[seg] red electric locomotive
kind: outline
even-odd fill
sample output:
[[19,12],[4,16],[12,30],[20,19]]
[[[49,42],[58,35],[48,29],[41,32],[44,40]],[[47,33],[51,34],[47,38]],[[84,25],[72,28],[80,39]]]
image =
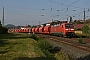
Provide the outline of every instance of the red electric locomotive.
[[62,23],[61,25],[57,26],[51,26],[51,29],[50,34],[62,36],[74,36],[74,28],[73,24],[69,23]]

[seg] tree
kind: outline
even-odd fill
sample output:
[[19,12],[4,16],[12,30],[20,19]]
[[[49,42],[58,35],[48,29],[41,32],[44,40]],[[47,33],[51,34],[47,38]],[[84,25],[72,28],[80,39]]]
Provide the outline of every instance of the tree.
[[57,25],[63,23],[60,21],[54,21],[56,22],[52,22],[51,25]]
[[28,24],[28,27],[30,27],[32,26]]
[[2,26],[1,21],[0,19],[0,28]]
[[82,32],[84,33],[88,33],[90,29],[88,25],[85,24],[82,28]]
[[6,27],[2,27],[1,20],[0,22],[0,34],[4,34],[8,32],[8,29]]
[[74,27],[74,30],[77,31],[77,29],[78,28]]
[[90,19],[87,19],[86,22],[86,24],[90,24]]
[[80,21],[82,20],[74,20],[74,23],[77,24],[83,24],[85,23]]

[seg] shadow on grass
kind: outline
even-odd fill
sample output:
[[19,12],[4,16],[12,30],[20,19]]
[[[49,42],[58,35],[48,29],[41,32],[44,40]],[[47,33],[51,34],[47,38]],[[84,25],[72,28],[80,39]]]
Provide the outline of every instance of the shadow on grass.
[[2,34],[0,35],[0,39],[5,39],[16,36],[16,34],[12,34],[8,33],[9,34]]
[[90,54],[88,55],[83,58],[82,57],[75,59],[78,60],[90,60]]
[[20,58],[16,58],[12,60],[51,60],[51,59],[44,57],[37,57],[33,58],[25,57],[18,57]]
[[50,50],[49,51],[54,54],[59,52],[61,49],[62,48],[57,46],[52,49]]
[[9,51],[0,51],[0,54],[4,54],[8,52]]
[[2,46],[10,43],[7,42],[7,40],[1,40],[0,38],[0,46]]
[[[7,40],[1,40],[0,38],[0,47],[3,47],[9,44],[11,43],[7,42]],[[3,52],[1,48],[0,53],[0,54],[4,54],[8,52],[7,50],[3,50]]]
[[24,36],[23,36],[20,34],[15,34],[7,33],[9,34],[4,34],[0,35],[0,39],[21,39],[26,38],[30,38],[30,36],[28,34]]
[[3,39],[20,39],[29,38],[31,37],[25,36],[23,37],[8,37]]

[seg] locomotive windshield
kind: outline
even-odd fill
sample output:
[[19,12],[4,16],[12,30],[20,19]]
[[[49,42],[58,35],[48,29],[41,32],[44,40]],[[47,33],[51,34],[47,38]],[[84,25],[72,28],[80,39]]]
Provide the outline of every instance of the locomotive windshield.
[[73,24],[65,24],[65,27],[68,28],[73,28],[74,27]]

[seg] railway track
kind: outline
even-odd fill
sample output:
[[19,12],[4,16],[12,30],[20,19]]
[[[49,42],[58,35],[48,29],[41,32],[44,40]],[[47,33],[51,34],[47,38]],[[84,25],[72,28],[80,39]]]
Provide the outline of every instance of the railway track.
[[[89,42],[90,44],[90,38],[85,37],[87,38],[83,37],[82,37],[82,40],[85,42]],[[81,37],[76,37],[72,38],[67,38],[70,39],[75,40],[75,42],[77,38],[78,39]]]
[[84,37],[84,41],[87,42],[89,43],[87,44],[88,43],[82,44],[81,44],[77,42],[78,38],[68,38],[58,37],[54,36],[46,35],[39,34],[38,36],[41,36],[48,39],[58,42],[71,46],[72,46],[79,49],[83,50],[90,53],[90,43],[89,38],[85,38],[87,39],[86,41]]
[[81,45],[83,44],[78,44],[73,42],[65,41],[66,40],[62,41],[57,39],[53,39],[49,38],[52,40],[63,43],[74,47],[77,48],[84,50],[88,52],[90,52],[90,47],[89,46]]

